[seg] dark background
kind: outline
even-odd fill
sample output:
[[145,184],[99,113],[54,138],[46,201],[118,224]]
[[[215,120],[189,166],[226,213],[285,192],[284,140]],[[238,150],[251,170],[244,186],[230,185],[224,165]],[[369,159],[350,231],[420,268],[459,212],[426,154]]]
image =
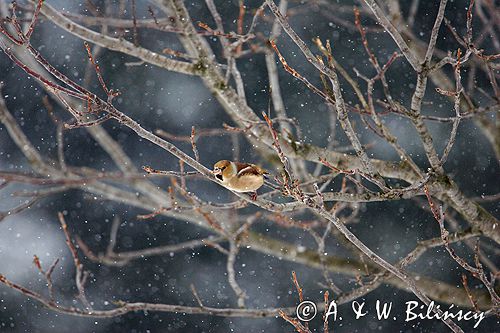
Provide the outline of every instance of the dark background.
[[[12,280],[45,294],[44,281],[31,262],[36,253],[46,265],[59,256],[63,261],[54,274],[56,295],[62,300],[70,300],[75,293],[73,264],[57,219],[57,211],[65,211],[73,235],[79,235],[95,253],[106,249],[112,218],[117,214],[122,222],[119,233],[117,252],[167,244],[208,236],[207,231],[181,221],[160,217],[138,222],[136,216],[145,212],[126,205],[103,200],[75,190],[44,199],[31,209],[0,222],[0,272]],[[205,304],[216,307],[235,307],[234,293],[227,282],[224,256],[211,248],[203,247],[195,250],[137,260],[122,268],[102,266],[85,260],[85,267],[93,273],[86,293],[96,309],[109,307],[109,302],[118,300],[153,302],[197,306],[188,286],[194,283]],[[149,65],[129,67],[124,63],[138,60],[104,49],[99,58],[103,74],[109,86],[123,92],[114,105],[148,129],[159,128],[178,135],[189,135],[191,128],[215,128],[231,121],[198,78],[169,72]],[[55,313],[4,286],[0,286],[0,331],[7,332],[293,332],[292,327],[281,319],[245,319],[149,312],[131,313],[112,319],[79,318]],[[369,247],[386,259],[395,261],[414,248],[416,241],[439,236],[439,229],[431,215],[412,201],[399,201],[390,203],[369,203],[351,230]],[[239,283],[249,296],[247,306],[251,308],[296,306],[298,298],[291,280],[291,271],[295,270],[309,300],[321,301],[320,271],[248,250],[241,250],[236,265]],[[41,100],[45,94],[34,80],[12,64],[4,54],[0,54],[0,81],[4,82],[3,95],[9,108],[34,144],[47,158],[56,160],[55,129]],[[446,168],[468,197],[499,193],[499,165],[486,139],[471,120],[463,120]],[[384,284],[364,298],[369,315],[357,321],[352,318],[349,303],[338,308],[344,320],[333,324],[334,332],[427,332],[446,331],[446,327],[437,320],[404,322],[405,301],[417,299],[414,295]],[[374,74],[360,41],[359,35],[330,21],[327,14],[313,5],[290,19],[293,27],[308,44],[314,36],[331,40],[335,56],[354,77],[353,66],[369,77]],[[307,142],[325,146],[329,132],[327,109],[320,99],[280,67],[281,88],[289,116],[298,118]],[[45,21],[37,26],[32,42],[52,64],[80,83],[87,60],[82,41]],[[127,128],[108,121],[103,127],[122,145],[137,167],[146,164],[161,169],[177,169],[177,161],[166,152],[139,138]],[[118,169],[83,128],[65,133],[67,164],[111,171]],[[258,113],[268,107],[268,85],[264,57],[260,54],[237,61],[243,77],[249,105]],[[411,270],[461,287],[460,276],[462,270],[441,247],[429,251],[412,266]],[[408,107],[416,78],[408,63],[400,57],[387,74],[393,97]],[[406,119],[390,115],[384,119],[401,143],[422,167],[427,166],[420,142]],[[0,170],[30,171],[28,164],[4,128],[0,126]],[[216,160],[231,158],[230,140],[223,136],[199,140],[198,145],[202,163],[210,167]],[[320,86],[318,75],[284,34],[278,39],[278,46],[292,67]],[[258,231],[305,246],[314,246],[314,240],[302,231],[277,228],[273,222],[261,221],[252,227]],[[163,48],[182,49],[174,35],[150,30],[141,30],[139,39],[142,46],[158,51]],[[414,29],[427,42],[435,17],[439,1],[421,1]],[[369,150],[373,157],[389,160],[397,159],[396,154],[364,127],[357,117],[352,116],[363,143],[376,142]],[[435,87],[429,82],[423,113],[430,115],[453,116],[453,106],[447,99],[433,92]],[[381,63],[385,63],[397,47],[385,33],[370,33],[369,40]],[[212,184],[191,182],[190,189],[202,198],[228,202],[233,195]],[[467,1],[454,1],[447,4],[446,17],[464,33]],[[216,1],[227,31],[236,30],[234,22],[238,14],[238,1]],[[449,124],[428,123],[438,152],[442,152],[451,129]],[[214,25],[203,0],[187,1],[192,19]],[[392,303],[397,320],[377,321],[373,310],[376,299]],[[0,191],[0,210],[6,210],[20,201],[10,194],[25,187],[11,185]],[[88,14],[83,1],[49,1],[55,8]],[[457,44],[443,26],[437,44],[441,50],[456,50]],[[260,157],[244,138],[240,137],[242,161],[259,161]],[[499,319],[488,318],[482,322],[477,332],[494,332]],[[346,276],[332,275],[344,291],[355,286],[354,281]],[[138,17],[149,18],[147,1],[137,0]],[[355,96],[343,81],[346,102],[356,103]],[[499,204],[495,202],[483,205],[494,215],[499,217]],[[329,251],[348,256],[333,240],[329,245]],[[261,21],[258,31],[268,35],[270,24]],[[261,1],[244,1],[248,8],[256,9]],[[479,76],[477,85],[488,88],[487,78]],[[466,332],[472,331],[473,323],[459,322]],[[407,16],[409,1],[401,1],[403,15]],[[312,323],[312,327],[320,329],[321,321],[319,315]],[[91,86],[94,92],[101,92],[95,77]],[[159,179],[156,183],[163,188],[168,187],[168,181]],[[177,143],[184,151],[190,152],[190,144]],[[498,258],[485,250],[489,259],[499,264]],[[290,8],[301,6],[303,2],[290,1]],[[345,144],[346,140],[338,127],[339,141]],[[352,12],[342,16],[352,22]],[[363,24],[374,25],[373,21],[366,19]],[[255,208],[247,208],[242,212],[251,213]],[[253,15],[247,15],[245,23],[249,23]],[[61,109],[58,114],[69,119]]]

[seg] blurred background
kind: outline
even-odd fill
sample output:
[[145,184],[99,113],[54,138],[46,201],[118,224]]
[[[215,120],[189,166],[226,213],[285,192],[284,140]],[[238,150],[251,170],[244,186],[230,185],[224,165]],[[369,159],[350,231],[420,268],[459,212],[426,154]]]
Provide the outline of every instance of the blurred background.
[[[7,217],[0,222],[0,272],[11,280],[46,294],[45,282],[32,263],[33,255],[37,254],[45,267],[58,257],[62,260],[53,274],[55,295],[66,302],[75,299],[74,266],[57,219],[57,212],[64,212],[72,234],[81,238],[94,253],[106,251],[113,219],[120,219],[116,251],[129,251],[210,236],[208,231],[186,222],[160,216],[140,221],[136,216],[147,212],[74,189],[47,197],[21,213]],[[189,286],[193,283],[205,305],[216,307],[235,307],[235,296],[227,281],[225,256],[211,247],[201,248],[135,260],[122,267],[107,266],[84,259],[85,268],[90,271],[87,293],[95,308],[110,308],[113,301],[152,302],[197,306]],[[120,53],[103,49],[98,58],[103,75],[109,87],[122,92],[115,102],[116,107],[150,130],[160,129],[177,136],[190,135],[192,125],[198,129],[221,128],[224,123],[234,125],[199,78],[166,71]],[[111,319],[79,318],[56,313],[0,284],[0,332],[239,332],[292,332],[293,328],[280,318],[252,319],[151,312],[130,313]],[[366,204],[351,229],[367,246],[391,262],[395,262],[414,248],[417,241],[439,236],[439,228],[429,212],[423,209],[425,201],[405,201]],[[330,39],[336,60],[355,78],[354,68],[369,77],[375,75],[355,28],[352,6],[361,6],[358,1],[293,1],[289,2],[289,21],[313,50],[312,38]],[[235,266],[238,282],[248,295],[247,307],[255,308],[295,306],[299,301],[291,279],[291,271],[296,271],[306,298],[321,302],[323,288],[319,283],[321,271],[247,249],[241,249]],[[0,79],[6,105],[36,148],[49,160],[57,160],[56,128],[41,99],[47,94],[36,82],[0,53]],[[445,167],[468,197],[476,197],[498,193],[500,168],[491,146],[472,120],[466,118],[460,125],[457,141]],[[363,298],[371,309],[377,299],[391,302],[398,315],[396,320],[378,321],[373,313],[354,321],[349,303],[339,307],[343,320],[332,324],[334,332],[436,332],[448,329],[438,320],[404,321],[404,302],[415,299],[414,295],[384,284]],[[303,141],[325,147],[330,134],[328,109],[324,102],[278,65],[282,93],[288,115],[296,119],[302,130]],[[31,42],[54,66],[79,83],[84,83],[87,56],[81,40],[41,18]],[[231,159],[236,155],[241,161],[258,163],[274,172],[276,168],[263,158],[242,134],[205,137],[197,141],[201,163],[210,168],[218,159]],[[102,126],[123,147],[138,169],[144,164],[165,170],[178,170],[178,161],[167,152],[139,138],[134,132],[110,120]],[[108,172],[119,170],[84,128],[64,132],[66,162],[72,166],[85,166]],[[255,53],[236,61],[244,81],[248,104],[258,114],[268,108],[269,89],[264,54]],[[460,275],[462,271],[442,247],[429,250],[411,267],[411,271],[462,288]],[[417,78],[404,58],[398,58],[386,74],[392,96],[408,108]],[[388,114],[384,119],[402,145],[423,169],[427,166],[422,146],[408,119]],[[0,124],[0,170],[30,172],[30,166],[5,129]],[[260,220],[251,227],[256,231],[301,246],[315,248],[314,239],[302,230],[277,226],[274,221]],[[282,34],[276,43],[290,65],[317,86],[322,86],[318,74],[286,35]],[[388,145],[366,128],[357,115],[351,115],[351,119],[371,157],[398,161],[398,156]],[[369,44],[382,64],[397,50],[389,35],[381,31],[374,21],[362,14],[364,25],[375,28],[368,35]],[[141,46],[159,52],[165,48],[183,50],[175,34],[139,28],[138,40]],[[412,30],[427,43],[440,1],[420,1]],[[429,83],[423,109],[423,114],[446,117],[454,115],[453,104],[445,97],[434,92],[435,85]],[[70,1],[46,0],[49,4],[63,12],[90,16],[95,8],[104,8],[106,2],[118,7],[118,1]],[[203,199],[221,203],[235,200],[231,193],[214,184],[193,180],[188,189]],[[215,1],[227,31],[235,31],[240,5],[238,0]],[[445,15],[463,35],[468,1],[449,1]],[[24,184],[12,184],[0,190],[0,211],[6,211],[24,201],[11,193],[32,188]],[[216,26],[203,0],[186,1],[192,20]],[[451,123],[428,122],[438,152],[442,152],[451,131]],[[158,17],[165,17],[152,1],[136,0],[137,19],[150,19],[150,5]],[[437,43],[439,50],[456,51],[458,44],[443,24]],[[268,37],[273,17],[267,8],[255,32],[261,36]],[[350,259],[354,259],[333,237],[327,245],[327,252]],[[334,280],[343,291],[355,287],[355,278],[332,273]],[[247,11],[244,28],[248,29],[255,11],[263,1],[244,1]],[[494,332],[499,319],[490,317],[482,322],[477,332]],[[338,124],[336,148],[350,152],[347,141]],[[342,79],[344,99],[354,106],[358,99]],[[492,214],[499,218],[499,201],[481,203]],[[480,73],[474,84],[488,91],[490,82]],[[97,80],[92,74],[89,89],[104,96]],[[402,16],[407,17],[412,1],[400,1]],[[169,179],[155,178],[155,184],[164,191],[170,184]],[[190,142],[175,141],[177,146],[192,155]],[[222,55],[217,38],[208,37],[217,55]],[[494,251],[484,250],[484,254],[496,264],[500,263]],[[310,326],[320,331],[323,324],[318,316]],[[54,103],[57,115],[68,121],[68,115]],[[472,331],[473,322],[459,322],[465,331]],[[242,214],[253,214],[259,210],[250,206],[241,210]],[[486,105],[491,100],[478,93],[477,101]],[[131,4],[126,1],[125,18],[131,18]],[[486,36],[483,48],[490,49],[493,42]],[[132,31],[123,31],[124,38],[132,41]],[[376,98],[382,97],[381,86],[376,85]],[[301,220],[314,219],[312,215],[302,214]],[[341,25],[339,18],[351,23]]]

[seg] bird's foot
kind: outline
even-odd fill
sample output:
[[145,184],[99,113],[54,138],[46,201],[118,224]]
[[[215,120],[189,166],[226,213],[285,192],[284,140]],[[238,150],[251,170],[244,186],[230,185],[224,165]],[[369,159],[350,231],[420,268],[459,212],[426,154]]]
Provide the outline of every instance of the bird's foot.
[[256,201],[257,199],[257,192],[253,192],[252,194],[251,192],[251,197],[252,201]]

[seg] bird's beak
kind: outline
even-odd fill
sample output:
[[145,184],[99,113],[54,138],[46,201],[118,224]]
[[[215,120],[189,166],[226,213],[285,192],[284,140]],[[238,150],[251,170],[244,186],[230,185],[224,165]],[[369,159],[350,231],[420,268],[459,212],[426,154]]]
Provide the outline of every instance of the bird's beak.
[[222,170],[220,169],[214,169],[212,172],[217,179],[221,181],[223,181]]

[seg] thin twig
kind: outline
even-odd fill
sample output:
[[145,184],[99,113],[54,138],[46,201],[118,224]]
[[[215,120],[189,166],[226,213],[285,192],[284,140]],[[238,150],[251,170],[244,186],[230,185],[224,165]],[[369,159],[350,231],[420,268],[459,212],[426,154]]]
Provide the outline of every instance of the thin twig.
[[86,309],[91,311],[92,307],[86,297],[85,289],[85,285],[88,277],[88,272],[84,270],[83,265],[79,260],[77,251],[74,245],[72,240],[63,214],[58,212],[59,221],[66,238],[66,243],[72,255],[76,271],[75,281],[78,292],[79,292],[78,297]]
[[195,128],[196,127],[192,126],[190,139],[192,147],[192,149],[194,153],[196,161],[199,162],[200,158],[196,143],[196,133]]

